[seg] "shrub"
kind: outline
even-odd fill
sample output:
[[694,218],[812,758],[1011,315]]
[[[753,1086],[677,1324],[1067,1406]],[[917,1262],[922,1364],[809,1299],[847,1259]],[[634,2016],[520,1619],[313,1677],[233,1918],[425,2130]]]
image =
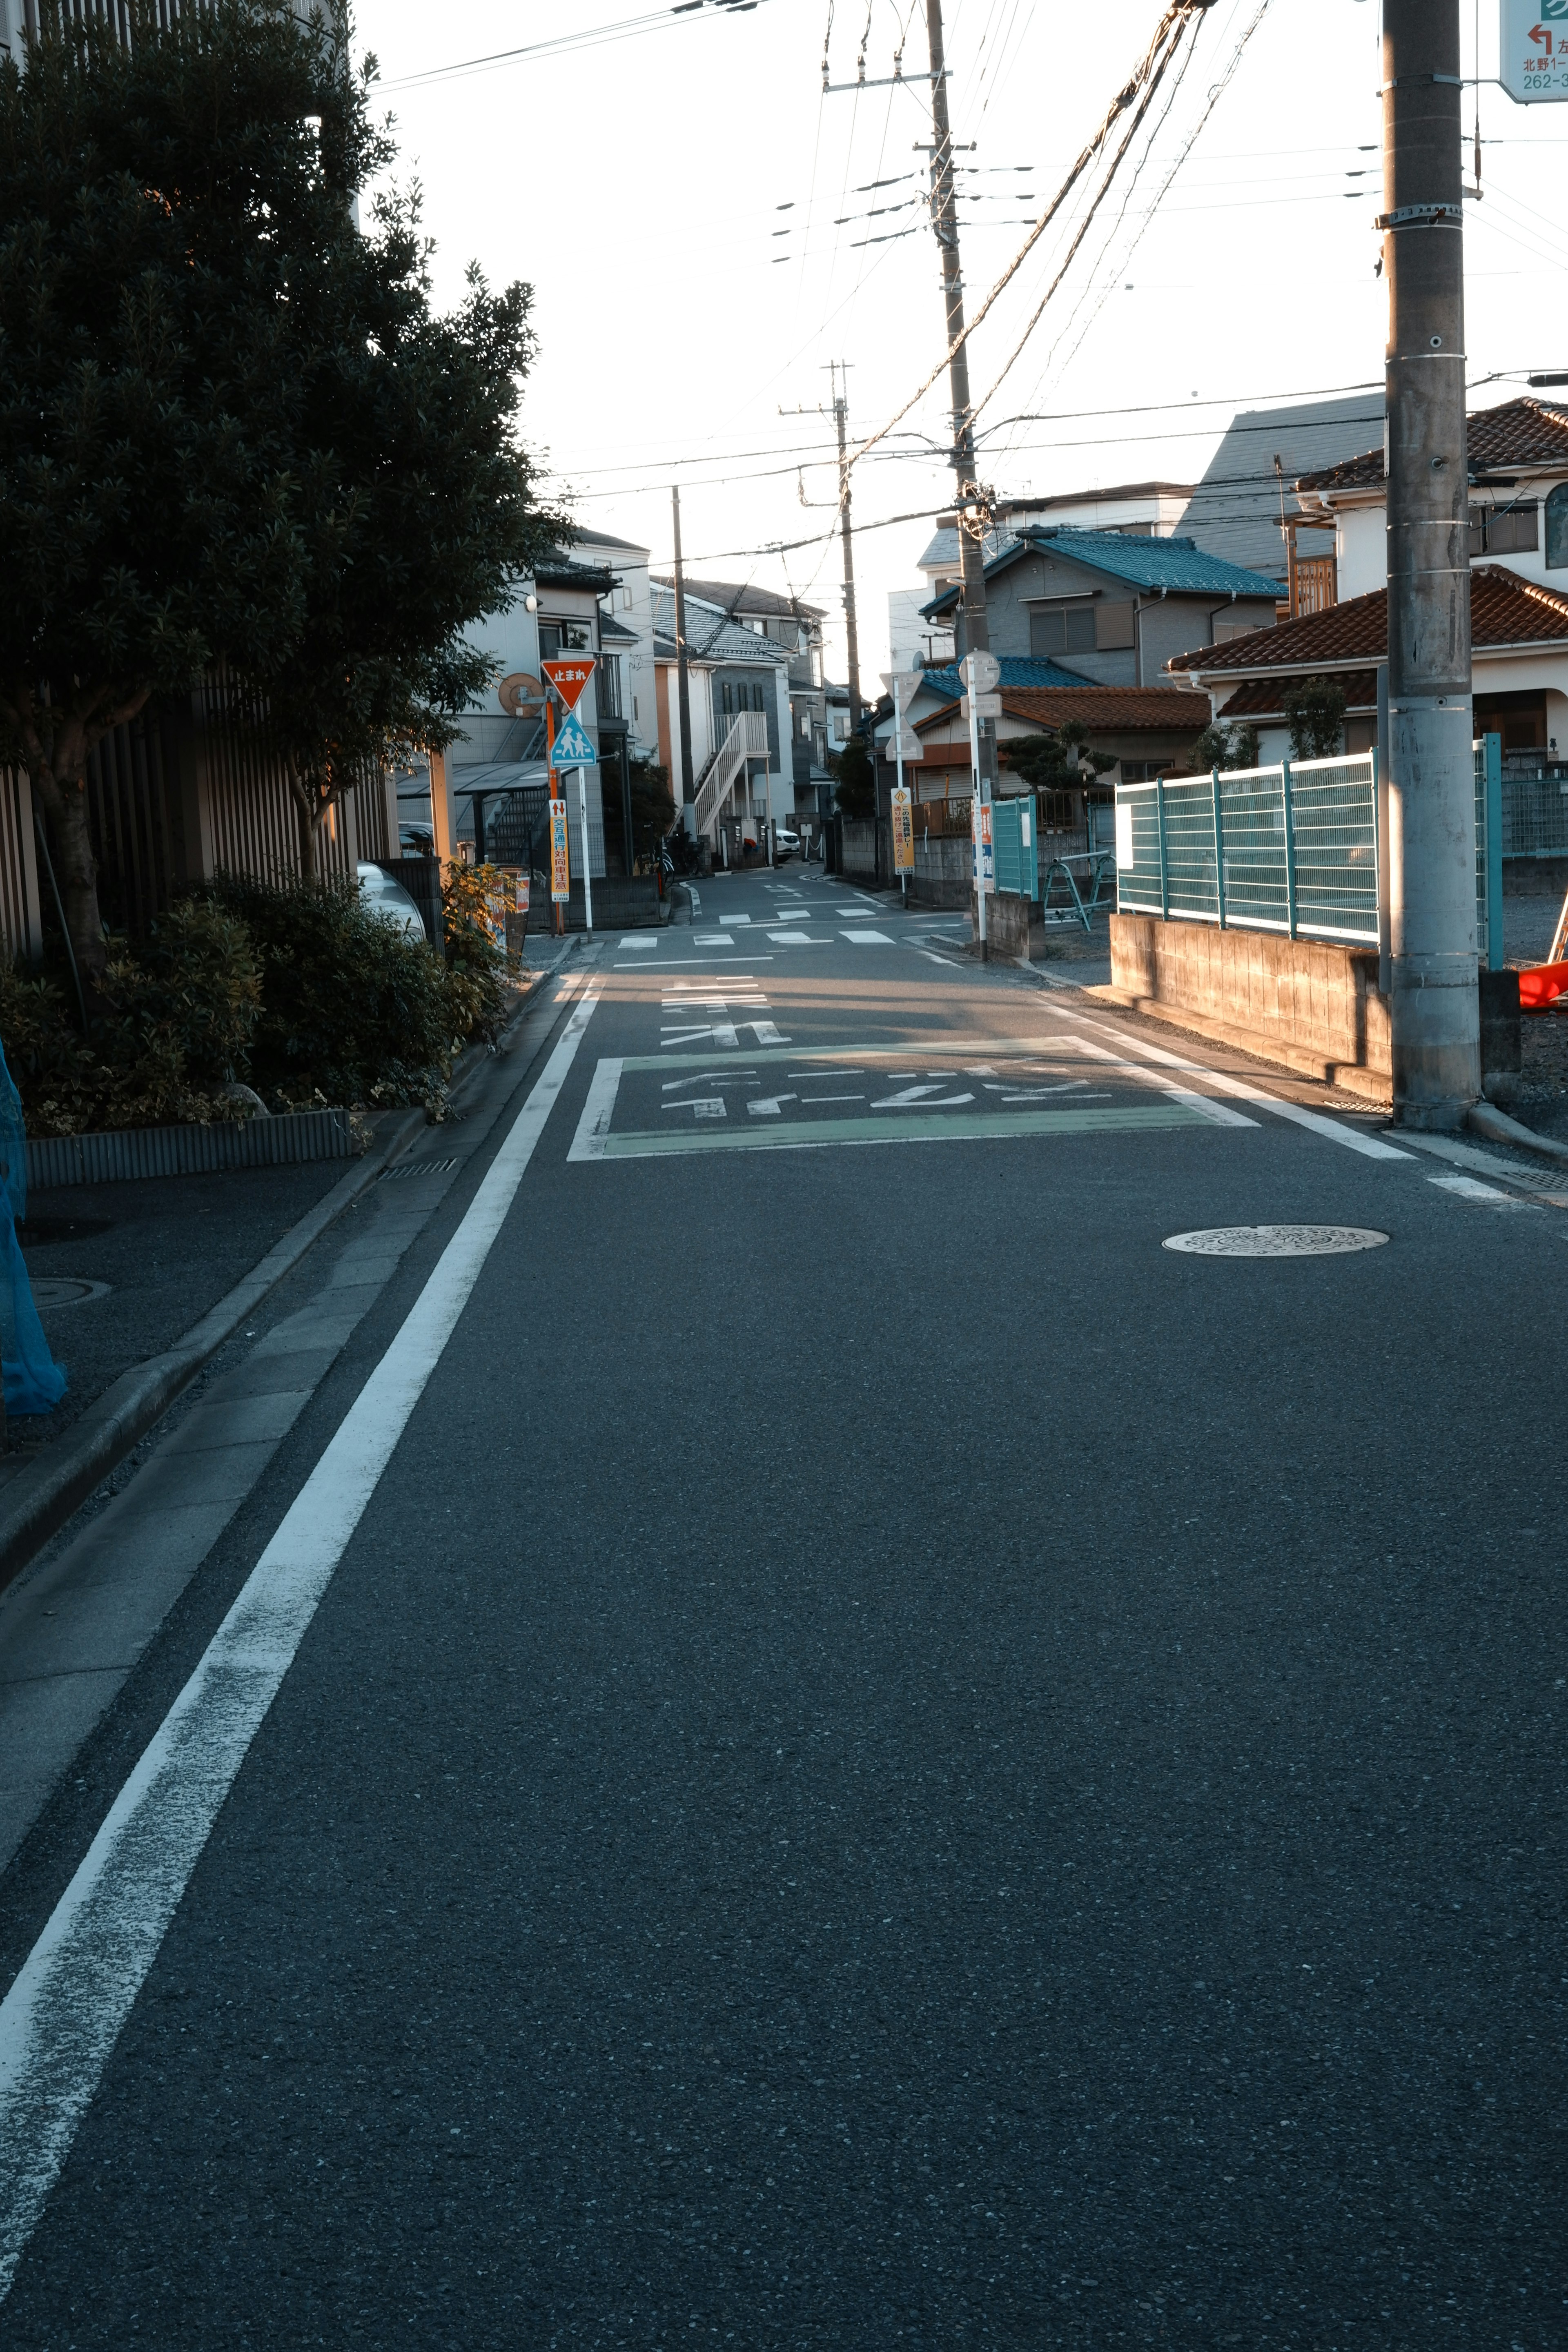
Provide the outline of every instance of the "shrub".
[[350,1107],[377,1107],[417,1100],[438,1118],[444,1106],[446,1080],[467,1034],[458,1026],[463,1008],[442,964],[426,945],[368,911],[353,884],[272,884],[228,877],[211,886],[210,902],[243,923],[254,944],[261,972],[261,1003],[251,1043],[251,1082],[274,1108],[302,1108],[323,1102]]
[[500,867],[487,864],[474,868],[454,860],[447,866],[442,894],[447,981],[457,1034],[468,1041],[493,1043],[502,1025],[506,1008],[502,980],[510,963],[503,945],[497,942],[492,930],[493,908],[498,898],[510,896],[510,879]]
[[1219,719],[1213,722],[1195,740],[1189,757],[1194,770],[1218,769],[1234,771],[1255,768],[1259,761],[1259,738],[1256,728],[1240,720],[1228,725]]

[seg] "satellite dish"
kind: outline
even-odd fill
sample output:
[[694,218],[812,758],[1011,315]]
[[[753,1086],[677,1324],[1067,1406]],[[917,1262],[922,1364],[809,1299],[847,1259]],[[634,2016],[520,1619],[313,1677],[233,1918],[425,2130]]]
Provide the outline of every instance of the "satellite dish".
[[514,673],[504,678],[498,687],[498,698],[510,718],[537,717],[542,709],[545,698],[545,689],[538,678],[529,673]]

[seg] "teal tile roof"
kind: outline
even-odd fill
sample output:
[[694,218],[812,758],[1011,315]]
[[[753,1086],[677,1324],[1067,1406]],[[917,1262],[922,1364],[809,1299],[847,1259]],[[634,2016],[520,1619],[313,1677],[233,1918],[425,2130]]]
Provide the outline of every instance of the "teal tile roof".
[[[1065,526],[1030,527],[985,566],[985,578],[996,576],[1029,553],[1050,551],[1144,591],[1277,599],[1279,583],[1270,577],[1204,552],[1187,537],[1149,537]],[[962,592],[956,584],[922,608],[922,616],[932,617],[957,605]]]

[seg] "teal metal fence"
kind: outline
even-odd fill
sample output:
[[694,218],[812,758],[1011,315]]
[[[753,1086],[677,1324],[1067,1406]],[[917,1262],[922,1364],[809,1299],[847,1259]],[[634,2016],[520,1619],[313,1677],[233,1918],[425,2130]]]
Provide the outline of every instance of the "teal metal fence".
[[992,804],[992,832],[996,890],[1014,892],[1032,899],[1039,898],[1037,813],[1032,794],[994,800]]
[[[1120,785],[1115,789],[1118,910],[1371,946],[1386,945],[1386,915],[1380,915],[1380,801],[1375,752]],[[1478,950],[1483,962],[1502,961],[1500,740],[1490,735],[1475,745]]]

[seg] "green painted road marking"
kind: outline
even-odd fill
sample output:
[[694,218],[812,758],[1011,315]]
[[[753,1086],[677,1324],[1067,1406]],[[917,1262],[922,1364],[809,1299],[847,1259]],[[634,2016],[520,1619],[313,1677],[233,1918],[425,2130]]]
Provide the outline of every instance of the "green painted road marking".
[[573,1160],[662,1157],[730,1150],[784,1150],[941,1140],[984,1139],[1212,1126],[1209,1121],[1174,1099],[1167,1105],[1000,1113],[901,1114],[881,1118],[857,1117],[827,1121],[748,1120],[733,1128],[716,1126],[697,1130],[612,1133],[601,1115],[608,1107],[591,1097],[568,1156]]

